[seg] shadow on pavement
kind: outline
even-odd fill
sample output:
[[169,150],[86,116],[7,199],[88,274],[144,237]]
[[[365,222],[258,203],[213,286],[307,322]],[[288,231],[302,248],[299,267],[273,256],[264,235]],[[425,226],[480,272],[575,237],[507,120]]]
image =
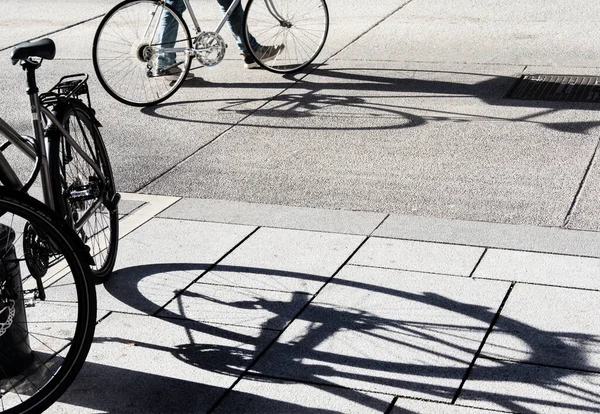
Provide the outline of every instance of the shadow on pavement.
[[[122,302],[146,309],[146,298],[134,287],[147,277],[171,271],[196,271],[203,275],[208,271],[271,275],[283,278],[292,277],[349,287],[365,294],[382,294],[391,296],[397,309],[395,318],[382,317],[364,310],[313,302],[302,307],[291,320],[285,320],[285,331],[292,324],[300,324],[306,328],[301,335],[283,338],[266,327],[281,323],[282,315],[276,314],[263,322],[259,337],[245,335],[228,326],[188,319],[183,315],[163,310],[160,319],[187,331],[189,342],[171,346],[135,342],[137,347],[169,353],[179,360],[197,368],[232,377],[230,389],[215,387],[97,364],[87,364],[85,369],[88,385],[100,388],[107,394],[133,386],[129,401],[107,401],[72,392],[62,398],[63,402],[105,411],[126,411],[129,403],[133,411],[154,412],[152,408],[169,406],[173,412],[193,410],[197,412],[244,407],[249,412],[262,412],[258,407],[270,407],[276,412],[313,412],[303,406],[242,392],[234,387],[241,379],[264,383],[293,381],[321,389],[367,408],[385,411],[381,400],[343,385],[349,381],[362,384],[358,389],[399,396],[426,395],[426,400],[452,402],[460,398],[462,386],[469,377],[473,363],[487,359],[496,363],[477,365],[477,381],[523,383],[518,367],[536,365],[539,355],[555,349],[571,366],[587,367],[586,355],[578,343],[587,342],[599,343],[598,339],[566,332],[547,332],[497,314],[497,309],[457,301],[432,292],[413,293],[362,282],[270,269],[187,263],[168,264],[137,266],[118,270],[106,285],[107,291]],[[539,369],[534,384],[556,391],[561,387],[566,395],[582,404],[565,403],[562,408],[586,412],[596,411],[588,405],[600,406],[599,396],[565,383],[571,371],[558,369]],[[496,320],[494,330],[512,335],[527,345],[529,352],[523,361],[492,360],[479,354],[487,329]],[[531,405],[543,407],[550,403],[534,396],[505,395],[469,390],[469,399],[491,401],[512,412],[528,412]],[[380,350],[364,348],[362,355],[331,352],[323,345],[341,332],[354,332],[371,339],[371,345],[386,345]],[[422,304],[470,320],[471,324],[441,324],[433,321],[404,319],[402,310]],[[227,303],[233,310],[263,309],[274,313],[282,303],[257,297],[253,299]],[[250,349],[193,342],[192,331],[201,332],[250,345]],[[417,351],[430,354],[430,361],[443,361],[438,364],[392,360],[383,353],[391,347],[399,354]],[[171,301],[179,302],[191,299],[208,300],[208,296],[184,290],[176,294]],[[112,338],[97,337],[95,343],[129,343],[127,336]],[[478,342],[469,340],[468,331],[477,331]],[[298,309],[296,295],[286,305]],[[475,355],[472,362],[455,355]],[[264,349],[260,344],[269,343]]]
[[[388,73],[395,69],[353,68],[342,68],[330,69],[319,67],[308,74],[289,75],[285,78],[296,82],[275,82],[258,84],[249,82],[225,83],[197,82],[189,85],[205,88],[268,89],[285,92],[266,98],[173,101],[142,109],[144,114],[166,119],[207,124],[224,124],[222,120],[216,121],[178,118],[172,111],[167,112],[163,109],[184,105],[214,102],[223,102],[221,110],[258,118],[263,122],[254,122],[246,117],[242,125],[266,128],[275,126],[279,129],[360,130],[380,130],[416,127],[435,121],[468,122],[478,120],[521,122],[537,124],[547,128],[569,133],[586,134],[600,126],[600,121],[546,122],[535,119],[567,109],[583,110],[598,109],[598,104],[552,101],[534,101],[503,98],[515,81],[516,77],[489,75],[477,73],[425,70],[411,70],[397,69],[398,77],[372,74],[380,71]],[[540,110],[535,113],[513,118],[494,114],[491,110],[486,114],[466,113],[420,106],[397,104],[404,99],[421,100],[446,98],[455,99],[463,97],[474,97],[496,107],[523,107]],[[361,119],[366,117],[375,122],[343,123],[339,125],[324,122],[314,126],[305,122],[297,124],[289,120],[330,116],[336,118]],[[449,75],[483,77],[482,81],[474,83],[464,83],[431,79],[421,79],[406,76],[414,72],[430,76]],[[285,119],[281,124],[273,125],[264,122],[264,118]],[[359,96],[359,92],[370,92],[365,96]],[[340,108],[348,108],[352,112],[346,112]],[[340,94],[331,93],[337,90],[344,92]],[[384,102],[390,99],[395,103]]]

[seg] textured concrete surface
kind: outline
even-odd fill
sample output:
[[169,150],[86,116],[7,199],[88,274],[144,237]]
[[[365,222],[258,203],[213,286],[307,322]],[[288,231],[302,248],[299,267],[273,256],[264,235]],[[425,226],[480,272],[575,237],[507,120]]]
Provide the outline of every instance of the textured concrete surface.
[[[98,290],[99,321],[89,358],[78,378],[49,413],[326,412],[361,413],[591,413],[600,411],[600,325],[594,316],[600,302],[600,216],[599,118],[597,104],[506,99],[506,93],[522,73],[599,75],[600,3],[583,0],[528,1],[464,0],[384,0],[375,2],[328,0],[331,22],[327,43],[315,65],[300,74],[282,76],[259,70],[245,71],[234,46],[229,48],[225,59],[217,68],[193,68],[196,77],[160,106],[141,109],[118,104],[103,91],[92,69],[91,44],[99,20],[117,1],[5,0],[0,18],[0,116],[28,135],[31,126],[23,72],[8,61],[12,44],[49,34],[58,43],[57,59],[45,62],[38,74],[42,91],[66,74],[86,71],[118,186],[123,195],[119,257],[112,279]],[[192,0],[202,26],[211,28],[219,13],[214,0]],[[5,153],[24,177],[32,166],[10,148]]]

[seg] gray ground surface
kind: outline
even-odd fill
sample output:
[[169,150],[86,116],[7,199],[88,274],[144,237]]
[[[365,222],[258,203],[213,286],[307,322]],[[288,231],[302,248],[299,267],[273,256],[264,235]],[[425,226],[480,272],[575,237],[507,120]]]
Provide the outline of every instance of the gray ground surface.
[[[383,0],[375,2],[328,0],[332,24],[326,46],[312,69],[289,77],[244,68],[233,46],[219,67],[195,70],[196,77],[163,104],[142,110],[117,103],[99,86],[90,60],[93,35],[101,17],[118,1],[80,1],[4,0],[0,23],[0,116],[25,133],[31,128],[23,72],[8,60],[13,44],[49,34],[57,42],[58,57],[38,71],[42,90],[66,73],[87,72],[122,200],[122,237],[115,275],[98,292],[99,323],[88,360],[77,379],[50,413],[272,412],[446,413],[520,412],[576,413],[600,411],[600,330],[596,315],[600,302],[599,126],[598,105],[506,99],[507,91],[522,73],[599,75],[600,3],[581,0]],[[213,0],[194,0],[202,26],[213,26],[220,12]],[[27,169],[22,159],[10,153],[21,174]]]
[[[371,211],[495,222],[599,230],[600,224],[595,202],[600,188],[596,157],[598,116],[595,105],[510,100],[503,97],[521,73],[598,74],[598,50],[590,40],[598,37],[596,5],[583,1],[535,1],[500,3],[496,1],[380,1],[366,9],[361,1],[329,1],[331,20],[330,36],[314,70],[291,76],[244,70],[233,46],[217,68],[195,70],[197,77],[164,104],[143,110],[115,103],[97,84],[90,60],[91,43],[99,19],[116,1],[91,2],[61,1],[45,7],[40,1],[10,1],[2,18],[0,63],[3,76],[3,117],[25,130],[28,126],[21,72],[8,62],[9,45],[50,32],[59,49],[56,62],[47,62],[40,74],[41,83],[47,86],[65,72],[91,72],[92,89],[120,190],[298,206]],[[202,25],[212,27],[219,13],[215,3],[206,1],[194,1]]]

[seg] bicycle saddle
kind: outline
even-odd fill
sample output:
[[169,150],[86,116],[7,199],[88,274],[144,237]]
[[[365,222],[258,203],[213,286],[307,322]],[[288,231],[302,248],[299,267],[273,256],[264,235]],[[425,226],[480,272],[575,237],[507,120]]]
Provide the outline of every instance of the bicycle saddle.
[[12,61],[14,62],[27,59],[31,57],[37,57],[49,60],[51,60],[55,57],[56,49],[54,42],[50,38],[45,38],[40,40],[32,42],[24,42],[19,44],[12,50],[11,57]]

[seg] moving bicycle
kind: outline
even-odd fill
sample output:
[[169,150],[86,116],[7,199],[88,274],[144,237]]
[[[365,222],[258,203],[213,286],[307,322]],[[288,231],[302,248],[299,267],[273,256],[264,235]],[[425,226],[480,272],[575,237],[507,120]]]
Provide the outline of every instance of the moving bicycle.
[[[219,32],[228,21],[244,60],[245,66],[250,68],[258,66],[276,73],[291,73],[301,70],[313,62],[323,48],[328,33],[329,21],[328,9],[325,0],[248,0],[244,11],[241,6],[241,0],[217,0],[224,11],[224,16],[213,31],[203,31],[200,27],[189,0],[125,0],[106,14],[99,26],[94,38],[92,56],[95,70],[100,82],[110,95],[121,102],[135,106],[149,106],[163,101],[173,95],[189,75],[191,63],[194,57],[204,66],[215,66],[223,60],[227,46]],[[195,32],[193,36],[182,16],[184,10],[188,10]]]

